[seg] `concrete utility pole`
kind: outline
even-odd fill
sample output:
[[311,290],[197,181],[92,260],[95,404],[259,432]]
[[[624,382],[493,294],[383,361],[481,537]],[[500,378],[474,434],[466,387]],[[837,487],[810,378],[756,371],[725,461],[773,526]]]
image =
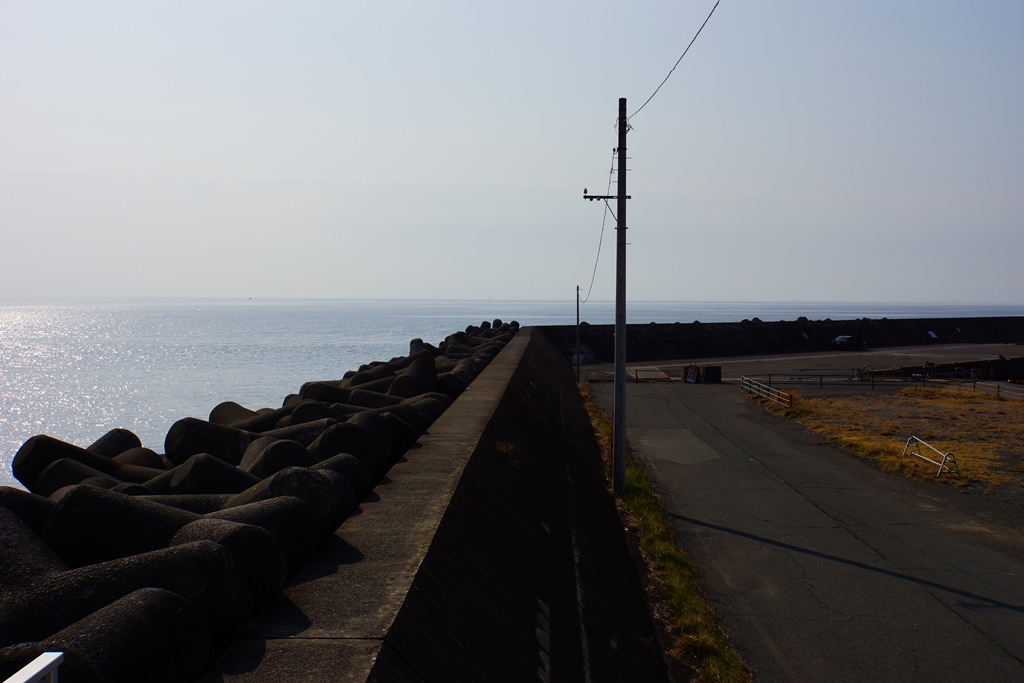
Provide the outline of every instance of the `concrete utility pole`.
[[626,194],[626,169],[627,160],[626,136],[628,129],[626,110],[626,98],[619,98],[618,145],[616,152],[618,167],[617,194],[613,196],[588,195],[584,189],[584,198],[591,200],[599,199],[606,201],[613,198],[617,200],[616,219],[617,241],[616,272],[615,340],[613,418],[613,493],[620,495],[625,485],[626,427],[626,238],[626,200],[631,198]]
[[615,329],[615,349],[613,421],[613,493],[620,495],[625,485],[626,427],[626,231],[626,177],[627,155],[626,138],[628,127],[626,111],[626,98],[619,98],[617,165],[618,166],[617,205],[617,237]]

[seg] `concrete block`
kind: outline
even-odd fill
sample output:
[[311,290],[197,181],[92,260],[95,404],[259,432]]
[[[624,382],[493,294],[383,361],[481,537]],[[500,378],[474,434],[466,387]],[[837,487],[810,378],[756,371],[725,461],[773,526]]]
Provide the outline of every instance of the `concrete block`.
[[188,600],[172,592],[154,588],[142,588],[112,603],[42,641],[11,646],[0,651],[0,675],[7,677],[45,651],[63,651],[64,659],[59,669],[60,681],[108,683],[114,681],[145,681],[149,683],[176,683],[195,680],[213,661],[214,649],[212,636],[201,614]]
[[199,453],[192,456],[176,467],[144,483],[153,493],[188,494],[225,493],[233,494],[241,492],[259,482],[260,478],[211,455],[204,453]]
[[26,642],[42,640],[121,598],[143,588],[162,588],[178,594],[190,601],[203,616],[216,643],[222,646],[236,634],[253,609],[249,592],[229,550],[211,541],[201,541],[42,576],[28,589],[8,594],[0,605],[0,647]]
[[46,521],[56,503],[47,497],[38,495],[13,487],[1,486],[0,491],[0,507],[8,510],[15,515],[38,536],[42,536]]
[[126,429],[120,428],[116,428],[109,431],[93,443],[86,449],[98,454],[112,458],[130,449],[143,446],[141,441],[137,435]]
[[12,470],[15,477],[31,491],[43,470],[56,460],[63,458],[71,459],[119,480],[141,483],[157,475],[161,470],[122,464],[104,456],[46,435],[38,435],[30,438],[19,449],[12,462]]
[[266,478],[287,467],[296,466],[310,466],[314,461],[309,452],[301,443],[288,439],[275,439],[271,437],[263,437],[252,442],[246,450],[239,465],[240,469],[262,479]]

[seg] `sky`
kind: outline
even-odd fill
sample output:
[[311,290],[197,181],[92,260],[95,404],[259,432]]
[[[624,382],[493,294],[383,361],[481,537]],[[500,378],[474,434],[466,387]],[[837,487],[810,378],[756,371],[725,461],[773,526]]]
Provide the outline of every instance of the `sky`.
[[[573,300],[577,288],[597,301],[615,297],[615,226],[600,202],[583,201],[583,188],[603,195],[608,186],[620,96],[632,115],[665,78],[715,4],[710,1],[636,3],[554,0],[501,3],[462,0],[369,2],[6,0],[0,4],[0,297],[217,297]],[[1017,0],[844,2],[722,0],[698,39],[653,99],[629,120],[627,297],[632,300],[725,301],[822,301],[1023,303],[1024,295],[1024,4]]]

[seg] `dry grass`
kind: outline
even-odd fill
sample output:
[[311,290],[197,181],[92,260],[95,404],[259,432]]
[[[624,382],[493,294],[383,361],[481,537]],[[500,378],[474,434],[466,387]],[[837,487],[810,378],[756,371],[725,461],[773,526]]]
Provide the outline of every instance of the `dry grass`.
[[965,485],[973,481],[996,485],[1024,486],[1024,402],[998,399],[992,395],[952,389],[912,388],[896,393],[873,393],[839,397],[805,397],[795,394],[792,408],[777,410],[856,453],[875,462],[883,470],[917,478],[934,479],[938,467],[918,458],[900,455],[909,436],[916,436],[944,453],[954,452],[961,474],[958,484]]
[[[630,534],[636,541],[645,565],[647,590],[655,605],[655,611],[666,637],[669,658],[696,672],[696,681],[751,681],[751,675],[742,659],[731,646],[718,624],[716,615],[706,603],[698,590],[695,570],[687,556],[679,549],[666,516],[665,508],[640,460],[627,448],[628,453],[625,486],[618,503],[620,513]],[[611,459],[611,423],[589,392],[589,385],[583,383],[580,388],[610,471]]]

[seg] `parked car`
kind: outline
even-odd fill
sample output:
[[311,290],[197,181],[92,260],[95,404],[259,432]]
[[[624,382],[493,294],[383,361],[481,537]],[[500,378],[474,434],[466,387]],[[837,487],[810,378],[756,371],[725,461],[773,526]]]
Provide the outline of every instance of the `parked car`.
[[864,348],[864,342],[860,338],[853,335],[841,335],[833,339],[831,343],[832,347],[837,349],[854,350],[860,350]]

